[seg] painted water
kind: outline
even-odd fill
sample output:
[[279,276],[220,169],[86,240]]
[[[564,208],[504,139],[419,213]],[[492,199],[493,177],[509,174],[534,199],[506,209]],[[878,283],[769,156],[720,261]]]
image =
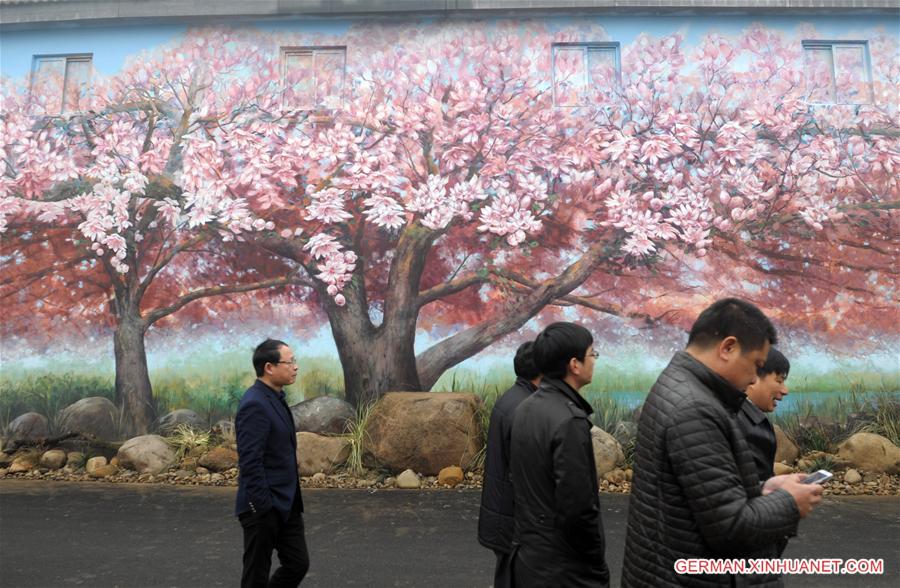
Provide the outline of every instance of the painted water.
[[[891,399],[895,402],[900,402],[900,392],[887,392],[879,391],[857,392],[852,393],[836,391],[807,391],[803,392],[790,393],[780,401],[777,409],[778,413],[796,412],[800,411],[804,412],[810,408],[814,411],[819,407],[841,402],[852,403],[871,403],[886,398]],[[611,392],[589,395],[588,400],[595,400],[600,396],[609,396],[617,404],[632,410],[642,403],[647,395],[647,391],[615,391]]]

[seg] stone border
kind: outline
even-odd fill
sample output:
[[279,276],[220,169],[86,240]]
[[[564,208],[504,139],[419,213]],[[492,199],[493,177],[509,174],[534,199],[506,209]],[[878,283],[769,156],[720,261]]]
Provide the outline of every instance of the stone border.
[[[66,482],[134,483],[164,485],[237,487],[237,467],[222,473],[204,472],[195,472],[185,476],[182,472],[169,471],[158,474],[142,474],[129,470],[120,470],[115,474],[98,477],[86,473],[83,468],[51,470],[39,468],[26,472],[10,474],[7,468],[0,468],[0,480],[9,479],[40,480]],[[857,496],[864,495],[887,496],[900,496],[900,475],[863,473],[859,482],[851,484],[843,481],[845,472],[838,472],[833,480],[825,485],[824,496]],[[395,485],[396,477],[372,472],[366,478],[356,478],[344,473],[330,475],[320,474],[301,478],[301,487],[305,489],[360,489],[373,491],[384,490],[398,490]],[[439,484],[436,476],[419,476],[421,484],[419,489],[428,491],[455,489],[478,490],[482,485],[482,473],[469,471],[465,475],[465,479],[455,487]],[[631,489],[631,481],[614,482],[603,479],[600,483],[600,493],[629,494]]]

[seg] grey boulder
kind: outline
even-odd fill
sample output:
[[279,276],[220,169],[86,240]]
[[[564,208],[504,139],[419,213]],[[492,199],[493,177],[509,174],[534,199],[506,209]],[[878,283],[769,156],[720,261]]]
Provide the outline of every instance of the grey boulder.
[[301,402],[291,407],[296,432],[309,432],[321,435],[326,434],[344,434],[348,424],[355,416],[355,412],[352,406],[345,401],[334,397],[322,396]]
[[52,470],[59,469],[65,465],[67,457],[65,451],[58,449],[53,449],[46,452],[40,457],[40,466]]
[[9,432],[11,437],[16,440],[31,441],[49,437],[49,425],[48,420],[44,415],[34,412],[28,412],[21,415],[12,421],[9,426]]
[[202,417],[192,410],[186,409],[177,409],[165,415],[159,419],[158,426],[158,431],[162,434],[172,434],[181,424],[195,430],[204,430],[208,428],[206,423]]
[[117,412],[115,405],[108,399],[104,397],[89,397],[80,400],[67,407],[60,412],[60,430],[65,433],[72,432],[95,437],[101,440],[108,441],[116,440],[117,434],[115,423]]
[[616,469],[620,466],[624,465],[624,455],[620,443],[611,435],[594,425],[590,430],[591,436],[592,446],[595,458],[595,463],[598,481],[603,479],[606,474]]
[[117,455],[121,466],[141,473],[158,474],[176,462],[176,453],[163,437],[156,435],[144,435],[127,440],[119,449]]

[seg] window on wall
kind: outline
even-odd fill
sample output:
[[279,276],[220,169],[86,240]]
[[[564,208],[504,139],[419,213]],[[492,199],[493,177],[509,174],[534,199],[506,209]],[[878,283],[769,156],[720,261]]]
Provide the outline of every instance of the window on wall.
[[56,115],[87,110],[89,105],[92,71],[92,56],[88,54],[76,55],[43,55],[33,57],[33,73],[31,87],[32,102],[38,112],[48,115]]
[[581,106],[596,101],[598,97],[605,95],[620,85],[620,43],[559,43],[552,46],[553,77],[553,92],[554,104],[558,106]]
[[338,106],[343,89],[345,75],[346,55],[346,47],[290,47],[282,49],[281,60],[285,107],[300,109],[329,108]]
[[871,102],[871,80],[868,49],[868,45],[865,41],[855,42],[803,41],[807,92],[810,102],[832,104],[863,104]]

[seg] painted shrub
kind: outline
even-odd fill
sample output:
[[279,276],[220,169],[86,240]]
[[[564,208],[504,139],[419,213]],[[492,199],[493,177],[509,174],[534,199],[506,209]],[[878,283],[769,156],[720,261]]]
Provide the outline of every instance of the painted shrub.
[[[4,333],[55,338],[69,328],[109,329],[115,339],[117,393],[138,432],[152,426],[152,395],[143,342],[148,328],[217,320],[245,304],[277,299],[317,309],[310,317],[328,321],[340,354],[348,401],[364,402],[388,390],[430,389],[442,373],[520,328],[539,313],[549,321],[573,305],[587,321],[604,314],[655,324],[685,325],[714,297],[727,294],[752,298],[786,327],[827,335],[832,343],[897,332],[896,280],[900,71],[895,37],[870,34],[871,80],[860,80],[858,56],[840,54],[831,77],[803,40],[818,38],[811,27],[791,34],[754,24],[731,36],[710,32],[688,47],[681,34],[639,36],[619,48],[600,26],[561,27],[541,19],[517,21],[458,21],[351,26],[343,35],[276,33],[251,28],[190,30],[176,41],[135,57],[121,71],[80,86],[84,94],[50,102],[53,71],[31,81],[3,80],[1,191]],[[446,337],[416,353],[416,332],[439,327]]]

